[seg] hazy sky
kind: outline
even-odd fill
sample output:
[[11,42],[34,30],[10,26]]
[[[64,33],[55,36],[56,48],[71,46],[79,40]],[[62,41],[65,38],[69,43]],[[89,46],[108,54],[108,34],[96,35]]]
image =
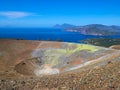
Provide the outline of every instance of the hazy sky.
[[38,27],[51,26],[55,24],[59,24],[66,23],[78,25],[94,24],[98,24],[115,25],[120,25],[120,0],[0,0],[0,26],[21,27]]

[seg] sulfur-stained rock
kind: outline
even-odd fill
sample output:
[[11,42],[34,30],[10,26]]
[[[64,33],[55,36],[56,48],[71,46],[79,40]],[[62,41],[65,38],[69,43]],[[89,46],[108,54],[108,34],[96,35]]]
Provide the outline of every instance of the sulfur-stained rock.
[[28,41],[6,40],[2,40],[0,45],[0,90],[119,90],[120,86],[120,51],[118,50],[108,48],[98,47],[90,45],[82,44],[67,43],[59,42],[55,42],[33,41]]

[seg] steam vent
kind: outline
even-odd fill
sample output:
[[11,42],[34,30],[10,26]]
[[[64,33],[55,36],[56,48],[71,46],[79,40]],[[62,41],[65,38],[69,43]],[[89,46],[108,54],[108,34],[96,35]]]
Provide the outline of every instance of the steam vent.
[[[85,44],[70,43],[60,42],[37,41],[13,40],[9,40],[1,39],[0,42],[0,84],[0,90],[90,90],[88,87],[92,88],[91,90],[95,90],[96,86],[102,89],[103,90],[114,90],[114,87],[115,88],[119,88],[118,90],[120,90],[120,77],[119,78],[120,72],[120,51],[111,48],[107,48],[101,47]],[[111,79],[112,77],[114,80],[111,86],[107,85],[106,83],[110,81]]]

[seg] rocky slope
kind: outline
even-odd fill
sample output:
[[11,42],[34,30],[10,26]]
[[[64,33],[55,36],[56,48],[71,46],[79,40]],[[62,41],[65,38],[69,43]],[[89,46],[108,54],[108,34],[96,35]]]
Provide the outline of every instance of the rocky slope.
[[6,40],[2,39],[4,40],[0,40],[0,89],[3,90],[101,90],[119,90],[120,88],[120,77],[119,79],[120,73],[120,51],[118,50],[107,48],[100,47],[84,44],[75,44],[71,43],[53,42],[35,41],[13,40]]

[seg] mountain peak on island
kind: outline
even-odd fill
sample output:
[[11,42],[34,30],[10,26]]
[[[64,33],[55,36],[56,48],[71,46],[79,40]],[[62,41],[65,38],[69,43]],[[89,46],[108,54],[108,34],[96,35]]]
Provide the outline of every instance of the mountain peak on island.
[[59,25],[61,24],[57,24],[53,27],[58,28],[63,28],[63,29],[77,27],[74,25],[65,23],[63,24]]
[[120,26],[115,25],[107,26],[109,25],[97,24],[90,24],[81,26],[77,26],[65,23],[61,25],[57,24],[53,27],[57,28],[61,28],[66,30],[67,31],[74,32],[78,32],[82,34],[89,35],[94,35],[103,36],[116,35],[120,35]]

